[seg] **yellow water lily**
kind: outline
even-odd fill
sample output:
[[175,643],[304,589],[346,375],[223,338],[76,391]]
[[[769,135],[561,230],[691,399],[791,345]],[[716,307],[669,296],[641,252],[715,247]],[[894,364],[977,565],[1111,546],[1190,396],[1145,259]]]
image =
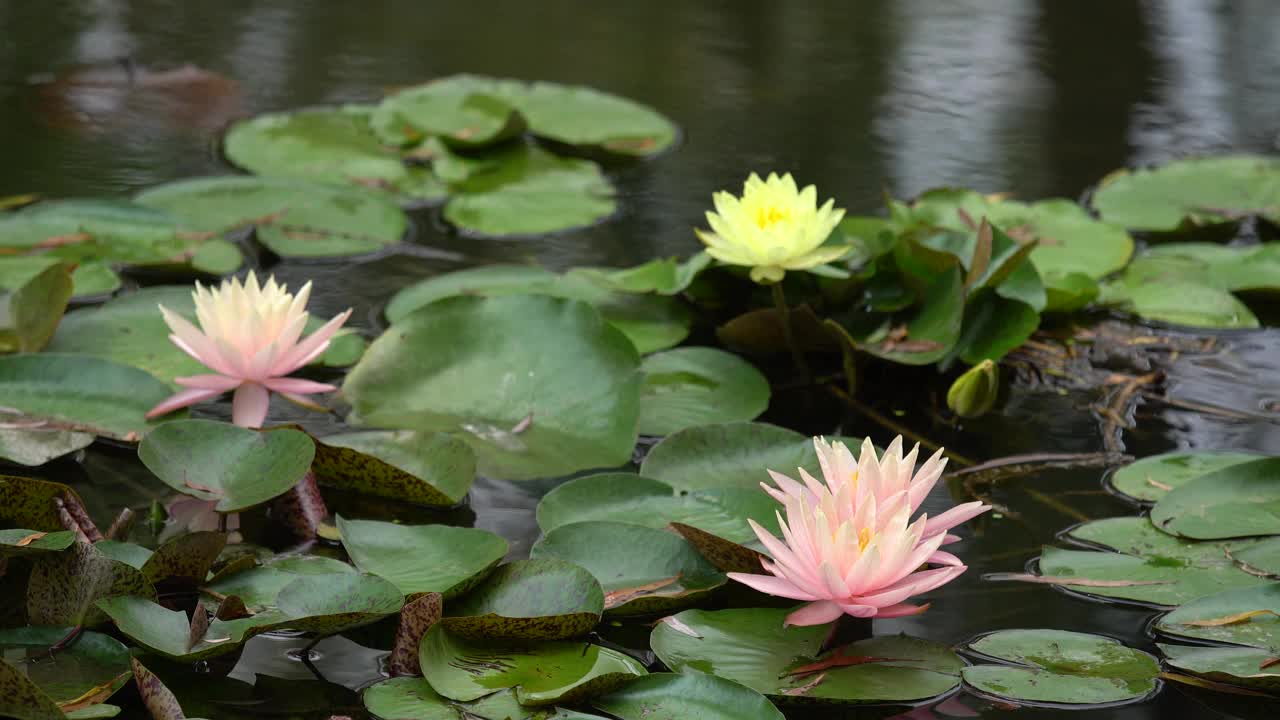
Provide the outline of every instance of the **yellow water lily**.
[[835,208],[831,198],[818,209],[816,188],[810,184],[800,191],[791,175],[771,173],[765,181],[753,172],[745,183],[741,199],[723,190],[712,195],[716,211],[705,214],[711,232],[699,229],[695,231],[707,248],[708,254],[723,263],[750,267],[751,280],[763,284],[776,283],[783,278],[787,270],[804,270],[832,262],[846,255],[850,248],[843,245],[823,245],[845,214],[845,209]]

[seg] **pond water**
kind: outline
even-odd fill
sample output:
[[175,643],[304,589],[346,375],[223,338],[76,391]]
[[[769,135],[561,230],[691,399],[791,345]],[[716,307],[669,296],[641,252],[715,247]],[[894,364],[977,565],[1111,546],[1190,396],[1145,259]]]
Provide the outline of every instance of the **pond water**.
[[[204,3],[45,0],[0,3],[0,133],[6,140],[0,195],[117,196],[176,178],[232,172],[217,152],[217,131],[232,119],[270,110],[378,99],[384,89],[463,71],[587,85],[646,102],[678,122],[684,135],[674,150],[652,160],[618,167],[611,175],[621,191],[622,213],[597,227],[540,239],[494,240],[453,235],[427,211],[418,212],[410,241],[379,257],[329,262],[285,262],[269,269],[291,285],[314,279],[313,313],[326,317],[354,305],[354,325],[376,334],[383,305],[396,290],[436,273],[493,262],[629,266],[662,254],[690,254],[711,192],[737,185],[749,171],[790,171],[858,215],[877,212],[885,189],[900,198],[947,183],[1022,197],[1077,196],[1114,168],[1164,161],[1190,153],[1272,150],[1280,119],[1280,4],[1264,0],[1224,3],[1207,0],[1031,2],[878,0],[789,3],[654,1],[607,7],[595,2],[304,3],[244,0]],[[1058,532],[1082,520],[1134,512],[1102,489],[1103,468],[1043,471],[993,486],[992,498],[1007,510],[971,527],[958,551],[972,568],[942,593],[925,616],[876,623],[877,633],[901,631],[951,644],[999,628],[1048,627],[1110,634],[1145,649],[1151,611],[1096,603],[1040,585],[983,582],[983,573],[1020,571]],[[1140,402],[1117,447],[1138,457],[1178,448],[1233,448],[1280,453],[1280,333],[1264,330],[1220,334],[1214,353],[1184,355],[1170,364],[1166,392],[1181,404]],[[1022,453],[1082,453],[1106,450],[1098,412],[1113,390],[1051,388],[1017,381],[997,413],[953,427],[930,416],[920,392],[880,392],[875,403],[899,422],[978,461]],[[91,448],[81,467],[57,470],[78,483],[99,516],[123,504],[145,505],[157,490],[127,453]],[[508,537],[516,557],[537,537],[532,511],[545,487],[481,481],[470,496],[476,525]],[[1153,702],[1088,712],[1089,718],[1267,717],[1266,707],[1169,683]],[[378,677],[376,654],[344,639],[323,642],[313,663],[329,682],[355,690]],[[289,652],[305,641],[261,637],[251,643],[234,676],[313,677]],[[806,431],[886,438],[888,431],[857,416],[812,422],[778,409],[763,418]],[[154,69],[190,63],[220,76],[189,76],[130,87],[117,57]],[[85,65],[100,84],[29,84]],[[277,407],[278,415],[324,433],[336,429],[336,421]],[[1005,717],[1009,708],[969,697],[962,702],[981,717]],[[1067,717],[1068,711],[1022,709],[1019,717]]]

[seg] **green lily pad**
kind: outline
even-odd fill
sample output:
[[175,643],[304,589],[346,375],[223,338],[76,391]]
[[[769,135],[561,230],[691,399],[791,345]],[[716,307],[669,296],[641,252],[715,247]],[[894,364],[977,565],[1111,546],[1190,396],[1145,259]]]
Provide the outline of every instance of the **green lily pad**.
[[634,267],[612,270],[600,270],[612,284],[624,291],[636,293],[656,293],[662,295],[677,295],[687,290],[698,274],[711,265],[712,259],[704,252],[698,252],[683,261],[673,258],[658,258]]
[[738,422],[693,427],[672,434],[653,447],[644,460],[640,470],[641,475],[667,483],[679,491],[686,491],[733,487],[757,490],[760,483],[769,481],[768,469],[793,476],[799,466],[813,473],[819,469],[812,439],[790,430],[763,423]]
[[1269,650],[1273,654],[1280,654],[1280,582],[1231,590],[1193,600],[1162,616],[1154,623],[1154,629],[1171,636],[1248,646]]
[[1222,468],[1206,473],[1170,492],[1156,503],[1151,512],[1151,521],[1158,528],[1166,532],[1197,539],[1216,539],[1257,535],[1280,534],[1280,458],[1264,458]]
[[531,550],[531,558],[556,558],[577,564],[593,574],[604,589],[604,610],[617,615],[651,613],[693,604],[726,582],[726,578],[681,537],[672,532],[617,522],[579,522],[558,527],[538,541]]
[[696,673],[689,674],[655,673],[636,681],[609,695],[594,699],[591,705],[623,720],[683,720],[690,717],[700,720],[783,720],[784,716],[765,698],[756,692],[735,682],[718,677]]
[[144,417],[146,412],[170,395],[170,389],[163,382],[141,370],[99,358],[44,352],[46,353],[0,357],[0,398],[9,422],[91,433],[121,440],[136,442],[155,425]]
[[383,100],[371,115],[371,124],[383,142],[394,145],[412,145],[429,136],[440,136],[447,142],[464,147],[479,147],[516,136],[524,129],[524,120],[506,98],[505,85],[517,90],[520,83],[464,74],[451,76],[401,90]]
[[383,193],[361,188],[268,177],[224,176],[182,180],[149,189],[134,198],[139,204],[165,210],[177,218],[186,232],[222,235],[235,230],[254,226],[257,239],[278,255],[285,257],[334,257],[373,252],[400,242],[409,223],[403,211]]
[[994,631],[968,644],[968,650],[1001,664],[982,664],[965,667],[962,672],[965,684],[981,693],[1018,704],[1045,703],[1080,705],[1101,705],[1138,700],[1155,692],[1160,668],[1156,659],[1146,653],[1126,647],[1117,640],[1099,635],[1044,629]]
[[438,694],[424,678],[414,677],[393,677],[365,688],[361,696],[366,710],[376,717],[387,720],[458,720],[462,717],[456,705]]
[[627,336],[642,355],[676,345],[687,336],[692,320],[688,310],[675,299],[623,290],[606,276],[579,268],[561,276],[534,266],[490,265],[452,272],[426,279],[402,290],[392,297],[384,313],[392,323],[398,322],[416,310],[444,298],[465,295],[497,296],[515,294],[531,294],[580,300],[594,306],[606,321]]
[[364,520],[348,520],[339,516],[337,522],[343,544],[353,563],[363,571],[375,574],[393,582],[407,596],[436,591],[449,599],[466,592],[484,579],[508,552],[508,544],[504,539],[484,530],[440,525],[408,526],[385,522]]
[[1234,328],[1255,328],[1260,326],[1259,320],[1245,304],[1229,292],[1194,282],[1155,283],[1130,285],[1120,282],[1104,285],[1100,301],[1137,315],[1147,320],[1193,327],[1229,329]]
[[[36,277],[53,267],[75,264],[56,256],[40,255],[0,255],[0,289],[14,290],[28,283]],[[72,296],[79,298],[86,298],[104,295],[116,291],[121,285],[120,277],[105,263],[98,261],[88,261],[80,264],[71,271]]]
[[434,690],[444,696],[459,701],[472,701],[501,689],[515,688],[515,697],[521,704],[544,705],[559,702],[569,703],[590,695],[606,692],[631,679],[645,674],[644,665],[626,655],[597,645],[565,640],[524,643],[491,639],[469,639],[436,624],[424,636],[420,650],[420,661],[424,676]]
[[55,264],[40,271],[20,284],[6,284],[0,277],[0,352],[36,352],[43,348],[53,335],[72,295],[72,277],[69,265]]
[[21,720],[63,720],[65,716],[55,701],[46,694],[21,671],[6,660],[0,659],[0,715]]
[[64,550],[75,542],[75,533],[71,531],[65,531],[43,532],[24,529],[5,529],[0,531],[0,557],[5,559]]
[[[145,598],[129,596],[119,596],[99,600],[96,605],[115,625],[119,631],[150,652],[178,662],[194,662],[234,652],[253,636],[287,623],[289,617],[278,611],[272,610],[245,618],[226,621],[212,618],[205,630],[193,637],[192,624],[184,611],[168,609]],[[202,607],[197,612],[206,612]]]
[[1136,230],[1170,231],[1179,229],[1183,224],[1202,225],[1227,222],[1251,215],[1257,215],[1273,221],[1280,216],[1280,161],[1267,156],[1228,155],[1180,160],[1149,170],[1119,170],[1103,178],[1092,197],[1093,206],[1105,221]]
[[956,343],[955,351],[965,363],[977,364],[985,360],[996,361],[1028,340],[1039,327],[1040,317],[1038,310],[1023,301],[1001,297],[998,291],[985,291],[970,300],[966,306],[962,332]]
[[0,457],[16,464],[35,467],[89,446],[95,439],[94,434],[49,428],[36,428],[34,429],[0,429]]
[[476,459],[471,447],[455,436],[445,433],[423,433],[411,431],[345,433],[316,439],[316,453],[312,468],[322,484],[384,498],[426,506],[451,507],[463,500],[475,476]]
[[751,517],[768,529],[777,530],[775,515],[778,504],[760,489],[732,488],[701,490],[680,493],[665,483],[630,473],[604,473],[574,479],[558,486],[542,498],[537,508],[537,518],[540,528],[547,534],[567,524],[591,521],[604,521],[635,524],[659,530],[674,522],[696,527],[735,543],[751,543],[755,536],[746,520]]
[[1168,243],[1148,248],[1127,267],[1120,280],[1129,287],[1152,284],[1187,283],[1202,285],[1225,291],[1263,291],[1274,292],[1280,289],[1280,253],[1277,245],[1231,246],[1205,242],[1188,242],[1184,243]]
[[1090,595],[1162,606],[1174,606],[1228,589],[1262,584],[1265,580],[1238,569],[1229,556],[1258,543],[1250,540],[1229,544],[1195,542],[1176,538],[1160,532],[1146,518],[1128,517],[1093,521],[1073,528],[1067,537],[1113,548],[1119,552],[1100,552],[1069,550],[1046,547],[1039,561],[1039,572],[1057,585]]
[[586,633],[598,623],[604,608],[604,593],[599,582],[585,568],[553,557],[512,562],[501,566],[474,590],[446,608],[446,616],[439,623],[454,633],[474,637],[532,640],[568,638]]
[[225,533],[204,531],[180,535],[160,545],[141,567],[144,577],[153,584],[166,580],[179,580],[194,585],[203,583],[226,544],[227,538]]
[[960,339],[964,316],[965,293],[963,273],[957,265],[938,272],[924,287],[920,305],[903,313],[900,322],[896,319],[869,334],[851,333],[849,329],[833,321],[827,323],[829,328],[842,334],[847,347],[893,362],[910,365],[928,365],[942,359],[950,353]]
[[1275,577],[1280,577],[1280,537],[1273,537],[1254,543],[1247,541],[1240,541],[1231,544],[1237,548],[1232,552],[1232,556],[1236,563],[1256,574],[1263,574]]
[[25,627],[0,631],[0,652],[7,661],[21,663],[14,666],[56,703],[70,705],[104,701],[127,682],[130,676],[128,648],[112,637],[94,632],[81,632],[74,642],[57,653],[55,662],[48,662],[49,648],[63,640],[72,629],[68,627]]
[[585,87],[566,86],[553,83],[540,82],[521,87],[521,92],[507,96],[525,118],[532,133],[541,137],[570,145],[596,147],[622,155],[648,156],[662,152],[675,141],[677,129],[671,121],[652,109],[631,100]]
[[1108,479],[1109,485],[1120,494],[1139,502],[1153,503],[1163,498],[1168,492],[1210,472],[1259,459],[1258,454],[1212,450],[1196,450],[1192,451],[1179,451],[1143,458],[1116,470]]
[[75,542],[66,551],[42,555],[33,565],[27,588],[27,612],[30,623],[34,625],[74,625],[93,626],[104,619],[101,613],[94,608],[94,603],[100,599],[121,595],[133,595],[154,600],[156,596],[155,590],[138,569],[103,555],[91,545]]
[[57,532],[65,529],[55,506],[57,500],[84,504],[77,493],[67,485],[33,478],[0,474],[0,518],[8,525],[29,528],[38,532]]
[[362,424],[374,427],[453,432],[468,442],[476,452],[479,472],[492,478],[523,479],[562,475],[587,468],[616,466],[628,461],[635,442],[640,384],[639,359],[631,344],[584,303],[540,296],[510,296],[491,298],[458,297],[436,302],[410,315],[376,340],[346,379],[342,390]]
[[715,348],[683,347],[647,356],[642,362],[641,371],[645,373],[640,402],[640,433],[647,435],[668,435],[683,429],[705,424],[753,420],[768,408],[770,393],[769,381],[755,367],[735,355]]
[[216,576],[205,586],[204,590],[215,594],[217,598],[232,596],[239,597],[254,612],[276,606],[276,599],[281,590],[300,577],[325,577],[350,574],[357,572],[352,566],[337,560],[321,556],[287,556],[272,560],[260,566]]
[[363,573],[300,576],[281,590],[274,601],[278,610],[290,619],[280,626],[299,631],[333,634],[374,622],[399,612],[404,603],[404,595],[395,584],[377,576]]
[[614,189],[596,163],[581,159],[559,157],[531,144],[521,143],[512,147],[496,151],[492,164],[451,187],[453,193],[444,208],[443,218],[463,232],[487,236],[526,236],[547,234],[594,224],[614,214],[617,209]]
[[1280,665],[1267,664],[1275,659],[1276,652],[1255,648],[1221,647],[1191,647],[1178,645],[1158,644],[1157,646],[1165,656],[1167,664],[1173,668],[1217,682],[1253,688],[1271,692],[1280,691]]
[[[714,611],[687,610],[656,626],[650,639],[653,649],[668,667],[681,672],[708,673],[735,681],[778,700],[830,703],[910,702],[945,694],[958,686],[964,662],[948,647],[902,635],[874,637],[820,654],[832,626],[784,627],[788,609],[749,608]],[[866,658],[864,662],[840,662],[840,658]],[[823,667],[810,668],[817,662]]]
[[138,449],[138,457],[159,479],[179,492],[204,500],[217,502],[215,509],[222,513],[238,512],[277,497],[296,485],[309,470],[314,454],[314,443],[305,433],[287,428],[259,431],[220,422],[203,420],[179,420],[162,424],[143,440]]
[[154,553],[154,551],[134,543],[111,540],[104,540],[94,544],[95,548],[103,555],[141,570]]

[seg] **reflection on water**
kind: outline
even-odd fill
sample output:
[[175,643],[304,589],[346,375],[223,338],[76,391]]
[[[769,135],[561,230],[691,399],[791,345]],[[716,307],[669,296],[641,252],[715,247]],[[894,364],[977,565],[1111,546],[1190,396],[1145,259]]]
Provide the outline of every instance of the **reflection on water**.
[[[356,324],[376,331],[380,307],[394,291],[420,278],[473,264],[503,262],[629,265],[662,253],[687,254],[711,191],[738,184],[749,170],[790,170],[856,213],[878,209],[883,189],[905,196],[945,182],[1032,197],[1078,194],[1111,169],[1205,151],[1269,151],[1280,119],[1280,4],[1271,0],[1076,0],[1069,2],[834,0],[800,3],[693,3],[668,0],[616,5],[574,0],[549,4],[519,1],[306,3],[272,0],[183,3],[155,0],[0,2],[0,134],[7,152],[0,173],[0,196],[35,191],[57,196],[122,194],[174,178],[231,171],[216,153],[216,129],[236,114],[377,98],[384,88],[464,71],[587,84],[653,104],[683,126],[683,143],[666,156],[612,171],[625,200],[620,217],[596,228],[540,240],[502,241],[455,237],[425,212],[418,214],[411,252],[355,261],[288,263],[272,269],[289,284],[315,279],[314,311],[324,317],[354,305]],[[1083,519],[1132,512],[1100,489],[1100,470],[1047,472],[992,489],[1009,513],[977,523],[958,550],[974,567],[941,595],[933,612],[879,625],[952,642],[998,628],[1036,626],[1105,632],[1149,648],[1143,631],[1150,612],[1094,604],[1041,586],[984,583],[982,572],[1018,570],[1062,529]],[[1235,447],[1279,453],[1280,334],[1266,331],[1226,336],[1223,353],[1181,359],[1173,368],[1168,392],[1184,406],[1143,404],[1125,449],[1138,455],[1178,448]],[[998,413],[955,429],[916,414],[907,420],[974,457],[987,458],[1022,452],[1090,452],[1102,449],[1090,392],[1055,393],[1016,388]],[[524,553],[537,531],[532,512],[541,489],[480,480],[471,495],[477,524],[510,538],[514,554]],[[84,458],[82,488],[99,519],[121,504],[145,506],[153,490],[123,453],[94,448]],[[1229,699],[1170,686],[1153,704],[1094,713],[1093,718],[1244,717],[1251,711],[1217,712]],[[320,646],[327,678],[352,689],[377,673],[369,658],[336,640]],[[252,643],[237,674],[297,675],[276,639]],[[339,428],[336,419],[277,406],[278,417],[323,433]],[[995,705],[969,699],[965,703],[990,718],[1004,715]],[[121,57],[131,57],[148,75],[132,76]],[[853,436],[874,429],[854,422],[839,429]],[[1211,415],[1193,409],[1198,402],[1229,411]],[[1021,710],[1018,717],[1054,716],[1054,711]]]

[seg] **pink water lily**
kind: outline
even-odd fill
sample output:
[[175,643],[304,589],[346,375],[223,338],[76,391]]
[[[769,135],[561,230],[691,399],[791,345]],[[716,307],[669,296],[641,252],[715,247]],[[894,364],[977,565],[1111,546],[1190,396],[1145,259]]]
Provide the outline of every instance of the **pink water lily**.
[[950,582],[968,568],[954,555],[939,549],[942,545],[959,539],[946,531],[990,509],[980,501],[961,504],[932,519],[925,514],[910,519],[940,477],[946,462],[939,451],[916,470],[918,446],[904,457],[899,436],[878,459],[873,444],[865,440],[858,461],[844,445],[814,438],[824,481],[799,468],[802,483],[770,470],[777,487],[761,486],[783,505],[787,516],[777,515],[783,538],[779,540],[753,520],[750,524],[772,559],[761,562],[768,575],[729,573],[729,577],[762,592],[809,603],[787,616],[787,625],[814,625],[828,623],[846,614],[856,617],[895,617],[920,613],[929,607],[906,603],[908,599]]
[[159,306],[171,332],[170,341],[216,373],[174,378],[176,383],[186,388],[158,404],[146,414],[149,419],[233,391],[233,423],[245,427],[260,428],[267,415],[270,392],[276,392],[299,404],[314,405],[307,395],[337,390],[333,385],[287,376],[323,354],[332,338],[351,314],[350,309],[340,313],[306,338],[301,337],[309,316],[305,309],[312,285],[308,281],[295,296],[271,277],[261,286],[252,271],[244,282],[231,278],[215,288],[207,288],[198,283],[193,294],[199,328],[179,314]]

